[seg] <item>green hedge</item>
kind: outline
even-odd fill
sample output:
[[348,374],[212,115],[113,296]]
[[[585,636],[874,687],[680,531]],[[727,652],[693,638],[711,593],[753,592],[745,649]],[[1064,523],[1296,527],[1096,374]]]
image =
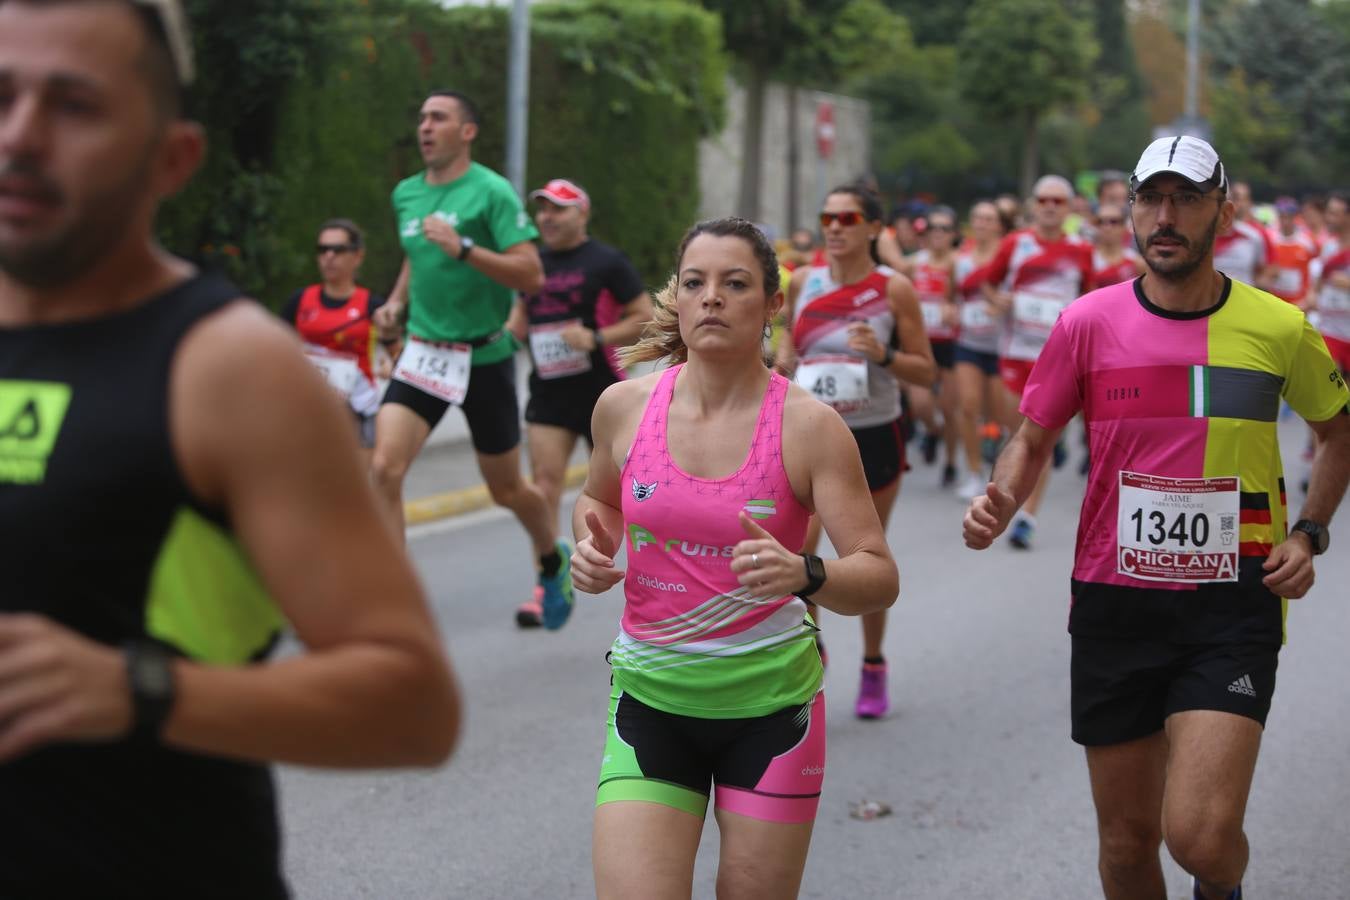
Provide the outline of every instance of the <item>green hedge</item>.
[[[313,246],[318,224],[334,215],[354,218],[367,230],[369,246],[363,281],[381,291],[392,286],[401,259],[388,195],[398,180],[421,169],[415,141],[416,113],[427,92],[437,87],[463,90],[481,106],[483,120],[474,159],[499,170],[503,168],[509,15],[501,8],[462,7],[448,10],[422,0],[326,0],[329,15],[285,56],[261,54],[262,76],[235,81],[252,92],[247,103],[228,89],[231,76],[212,69],[209,78],[226,79],[200,103],[215,145],[210,164],[191,191],[165,211],[163,234],[175,251],[227,268],[253,294],[274,305],[315,276]],[[721,127],[726,66],[718,18],[680,0],[586,0],[532,7],[532,33],[528,176],[530,186],[561,175],[584,184],[594,200],[593,233],[625,250],[652,285],[664,280],[679,236],[698,214],[698,140]],[[292,3],[286,27],[305,27],[319,0]],[[235,32],[229,39],[244,45],[255,39]],[[198,44],[220,40],[199,32]],[[199,7],[215,6],[220,0],[196,0]]]

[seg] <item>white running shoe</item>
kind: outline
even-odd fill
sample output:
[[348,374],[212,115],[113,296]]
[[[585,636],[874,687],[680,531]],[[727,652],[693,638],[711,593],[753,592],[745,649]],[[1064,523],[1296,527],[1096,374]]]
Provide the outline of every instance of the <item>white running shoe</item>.
[[963,501],[969,502],[985,493],[988,482],[978,474],[972,473],[954,489],[956,496]]

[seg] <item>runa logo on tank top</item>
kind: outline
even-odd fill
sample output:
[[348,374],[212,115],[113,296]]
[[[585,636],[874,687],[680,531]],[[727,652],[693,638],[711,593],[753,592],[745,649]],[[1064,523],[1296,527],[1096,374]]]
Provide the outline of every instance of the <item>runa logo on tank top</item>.
[[659,538],[653,532],[638,524],[630,524],[628,529],[631,548],[634,553],[641,552],[645,547],[654,546],[669,554],[679,553],[689,557],[732,558],[734,551],[734,545],[720,546],[702,543],[679,537]]

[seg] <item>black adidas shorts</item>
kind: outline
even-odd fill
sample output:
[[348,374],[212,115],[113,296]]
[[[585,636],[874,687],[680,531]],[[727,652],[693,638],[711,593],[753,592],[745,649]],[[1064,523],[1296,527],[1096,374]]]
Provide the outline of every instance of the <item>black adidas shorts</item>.
[[1085,746],[1099,746],[1127,742],[1161,731],[1168,716],[1187,710],[1214,710],[1245,716],[1264,726],[1274,693],[1279,643],[1183,644],[1165,640],[1113,639],[1073,636],[1071,670],[1072,739]]
[[[505,453],[519,446],[521,435],[520,416],[517,401],[514,358],[510,357],[499,362],[472,366],[468,391],[461,407],[465,416],[475,452],[490,456]],[[382,400],[383,404],[395,403],[409,408],[434,429],[449,408],[450,404],[409,384],[395,380],[390,383]]]

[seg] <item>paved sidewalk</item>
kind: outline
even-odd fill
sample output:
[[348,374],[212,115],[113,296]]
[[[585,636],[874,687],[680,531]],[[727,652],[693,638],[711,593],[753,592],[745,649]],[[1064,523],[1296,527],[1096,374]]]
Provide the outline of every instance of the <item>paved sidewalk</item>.
[[[491,506],[492,502],[480,474],[472,445],[465,439],[427,445],[411,467],[405,480],[404,489],[406,522],[410,526],[464,514]],[[568,488],[579,486],[583,480],[590,447],[580,439],[569,466],[567,484]],[[522,440],[521,453],[522,474],[529,478],[528,452]]]

